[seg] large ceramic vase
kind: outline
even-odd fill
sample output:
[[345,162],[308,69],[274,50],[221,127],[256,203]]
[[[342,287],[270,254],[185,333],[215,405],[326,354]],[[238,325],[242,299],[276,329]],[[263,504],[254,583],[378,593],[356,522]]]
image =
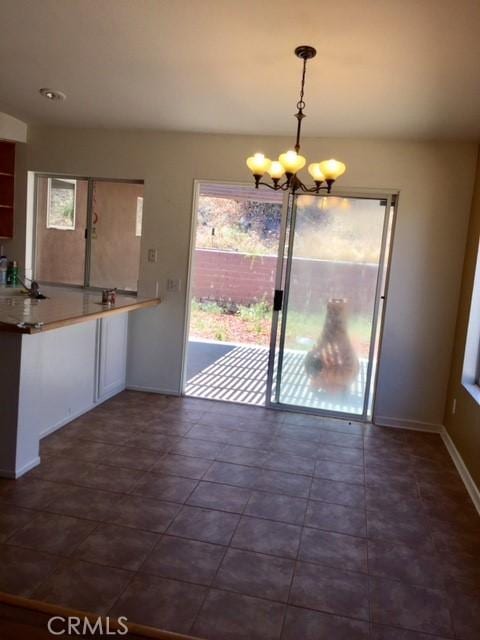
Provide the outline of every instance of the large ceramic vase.
[[347,302],[343,299],[330,299],[327,304],[327,311],[324,326],[320,337],[314,348],[305,357],[305,368],[312,390],[325,391],[332,393],[339,393],[346,392],[357,377],[359,369],[359,361],[348,334],[347,327]]

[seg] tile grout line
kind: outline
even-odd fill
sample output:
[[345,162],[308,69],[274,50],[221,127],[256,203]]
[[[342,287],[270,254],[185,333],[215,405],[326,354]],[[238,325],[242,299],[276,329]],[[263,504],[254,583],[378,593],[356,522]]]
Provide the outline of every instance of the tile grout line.
[[297,552],[294,561],[292,574],[286,599],[286,604],[282,621],[281,629],[279,638],[282,638],[285,631],[285,627],[289,605],[291,607],[291,594],[296,573],[300,554],[303,536],[306,525],[305,526],[309,504],[309,503],[314,476],[312,475],[308,491],[307,500],[303,517],[303,521],[301,526]]
[[[116,566],[101,564],[91,560],[85,560],[79,559],[79,561],[102,568],[121,570],[132,574],[129,579],[128,585],[121,593],[126,589],[134,578],[151,577],[172,582],[179,582],[183,584],[192,585],[203,587],[208,590],[214,588],[213,584],[207,585],[201,583],[178,578],[174,578],[153,573],[143,572],[140,569],[132,571]],[[253,596],[222,587],[217,590],[251,598],[257,598],[266,602],[292,606],[296,608],[313,612],[318,612],[327,615],[346,618],[357,621],[364,621],[364,619],[350,616],[343,614],[342,615],[318,609],[313,609],[307,606],[294,604],[290,605],[287,603],[276,600],[265,598],[261,596]],[[58,556],[46,552],[42,552],[63,562],[70,560],[74,561],[75,559],[68,556]],[[236,548],[224,545],[213,543],[208,543],[217,546],[225,548],[225,554],[230,549],[236,550]],[[154,547],[165,537],[177,537],[165,533],[159,535],[159,540],[155,543]],[[279,558],[279,556],[273,556],[260,552],[251,552],[271,558]],[[394,627],[400,629],[405,630],[405,627]],[[292,559],[290,558],[280,557],[283,559]],[[199,541],[195,539],[188,539],[194,541]],[[393,625],[382,625],[388,627]],[[116,603],[119,598],[117,598],[114,603]],[[402,581],[395,580],[397,583]],[[7,545],[11,547],[16,545]],[[321,566],[329,566],[327,565],[318,565]],[[222,566],[220,562],[219,568]]]
[[366,474],[366,461],[365,446],[363,452],[363,465],[364,485],[363,483],[364,491],[364,509],[366,542],[365,546],[366,550],[366,562],[367,584],[367,591],[368,611],[370,635],[372,635],[373,629],[373,608],[371,594],[371,584],[369,560],[369,546],[370,542],[369,535],[368,514]]
[[[96,487],[90,487],[82,485],[77,485],[73,484],[72,486],[79,486],[88,490],[98,491],[102,491],[110,493],[114,495],[118,495],[120,500],[124,499],[124,496],[128,495],[132,495],[133,487],[137,486],[137,484],[140,480],[138,479],[130,489],[126,492],[111,492],[108,490],[103,489],[99,489]],[[305,509],[304,518],[304,523],[301,530],[301,534],[299,544],[297,551],[295,562],[295,566],[296,566],[298,558],[300,551],[303,532],[305,528],[306,511]],[[216,460],[212,460],[212,461],[208,469],[203,474],[201,478],[195,480],[198,480],[195,486],[187,499],[188,500],[192,494],[196,489],[201,481],[203,481],[203,478],[208,471],[212,466]],[[315,475],[315,466],[313,474],[309,474],[305,477],[310,477],[310,483],[309,494],[307,500],[310,499],[310,495],[311,489]],[[226,550],[220,563],[217,569],[217,573],[220,568],[226,553],[229,549],[234,547],[231,547],[231,542],[233,538],[234,532],[231,539],[229,544],[226,548]],[[364,478],[365,480],[366,468],[366,451],[364,448],[363,453],[363,462],[364,460],[363,471]],[[251,498],[251,494],[245,506],[244,506],[235,530],[237,529],[241,519],[243,516],[246,508]],[[430,536],[430,539],[433,543],[433,547],[437,553],[438,551],[438,542]],[[370,577],[370,570],[368,552],[368,546],[367,547],[367,573]],[[149,469],[144,471],[144,473],[140,474],[140,478],[144,477],[146,474],[151,472],[149,467]],[[260,489],[259,491],[263,491],[265,493],[270,494],[275,494],[275,491],[264,490]],[[285,473],[292,473],[295,475],[306,475],[304,474],[297,474],[294,472],[283,471],[279,470],[280,472]],[[68,481],[65,483],[61,481],[57,481],[57,484],[65,484],[69,487]],[[425,458],[427,460],[432,459],[433,462],[436,456],[432,456]],[[180,440],[187,437],[187,434],[184,434],[179,437]],[[159,539],[162,539],[164,535],[169,535],[164,532],[162,533]],[[418,480],[416,477],[416,489],[418,493]],[[293,578],[295,574],[294,570],[290,587],[291,588],[293,582]],[[256,447],[243,447],[249,449],[256,449]],[[181,504],[180,509],[186,504],[186,501]],[[311,444],[319,447],[319,443],[314,443]],[[229,446],[244,446],[242,445],[233,444]],[[344,462],[339,462],[336,464],[349,464]],[[172,503],[169,501],[164,501],[170,504],[179,504],[177,503]],[[142,496],[142,498],[148,499],[148,496]],[[187,457],[192,457],[196,458],[198,456],[184,456]],[[223,444],[224,448],[227,446],[227,443]],[[369,540],[368,535],[368,530],[367,533],[367,541]],[[303,457],[302,455],[296,454],[299,457]],[[237,485],[226,485],[235,487]],[[365,513],[367,513],[366,505],[365,507]],[[115,464],[111,466],[116,468]],[[20,505],[19,508],[25,508]],[[370,620],[372,625],[371,617],[370,613]],[[189,431],[193,428],[193,424]],[[279,451],[278,453],[280,454],[283,452]],[[390,580],[393,578],[385,578]],[[189,438],[193,440],[196,438]],[[397,578],[393,580],[398,581]],[[412,584],[407,582],[406,582],[406,584]],[[227,484],[225,483],[218,483],[221,484]],[[426,517],[430,520],[429,516]],[[166,450],[170,452],[170,449]],[[181,453],[176,455],[182,455]],[[50,479],[48,482],[52,482]],[[364,487],[367,485],[364,483]],[[279,495],[285,495],[284,493]],[[210,509],[213,510],[218,510],[216,509]],[[349,535],[347,534],[341,534],[344,535]],[[336,446],[335,444],[331,446]],[[309,457],[305,459],[310,459]],[[316,461],[314,459],[314,464]],[[232,464],[237,464],[233,462]],[[243,466],[248,466],[247,464]],[[172,521],[176,518],[174,517]],[[79,545],[83,543],[80,542]],[[404,582],[400,580],[399,582]],[[202,609],[200,608],[199,612]],[[127,444],[127,448],[129,448]],[[423,459],[423,455],[421,458]],[[156,464],[158,463],[154,463],[154,465]],[[272,522],[276,522],[275,520]],[[422,496],[419,497],[422,498]],[[331,445],[326,445],[329,446]],[[204,481],[207,482],[209,481]],[[346,505],[341,505],[344,506]],[[38,510],[41,511],[43,510]],[[276,557],[278,556],[273,556]],[[367,544],[368,545],[368,541]]]
[[207,599],[210,592],[214,587],[215,581],[226,556],[229,550],[232,549],[231,544],[242,520],[243,515],[252,494],[252,489],[250,489],[250,495],[244,506],[242,511],[239,515],[237,523],[230,537],[228,545],[225,546],[225,550],[214,574],[206,590],[205,596],[193,620],[188,633],[193,633],[193,630],[198,619],[202,611]]

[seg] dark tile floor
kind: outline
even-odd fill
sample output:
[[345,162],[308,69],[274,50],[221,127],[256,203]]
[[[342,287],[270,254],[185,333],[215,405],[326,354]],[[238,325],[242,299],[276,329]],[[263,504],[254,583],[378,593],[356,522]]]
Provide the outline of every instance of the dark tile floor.
[[92,612],[126,616],[133,621],[213,640],[320,640],[430,640],[441,639],[478,640],[480,636],[480,520],[438,435],[374,427],[238,405],[125,392],[42,441],[41,465],[18,481],[0,481],[0,590]]

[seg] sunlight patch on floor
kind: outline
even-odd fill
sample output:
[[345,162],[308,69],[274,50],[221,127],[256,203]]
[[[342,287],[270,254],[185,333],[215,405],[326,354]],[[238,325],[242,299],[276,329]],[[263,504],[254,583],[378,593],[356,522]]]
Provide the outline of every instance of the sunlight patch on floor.
[[[268,349],[264,348],[238,346],[226,354],[188,380],[185,391],[186,395],[203,398],[244,403],[260,406],[264,406],[267,380]],[[355,382],[346,393],[333,395],[326,392],[311,390],[304,368],[304,352],[285,350],[282,379],[282,403],[292,405],[344,413],[361,414],[363,410],[363,402],[367,373],[367,359],[361,359],[359,373]]]

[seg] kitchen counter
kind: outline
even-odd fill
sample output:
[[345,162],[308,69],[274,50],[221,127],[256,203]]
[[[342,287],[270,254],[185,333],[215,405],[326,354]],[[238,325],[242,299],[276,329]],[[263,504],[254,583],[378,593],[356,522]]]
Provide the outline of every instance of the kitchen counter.
[[140,298],[135,296],[117,295],[115,305],[104,305],[101,301],[101,291],[86,291],[82,289],[76,289],[50,286],[41,288],[41,292],[45,295],[47,299],[32,299],[19,288],[0,288],[0,331],[28,334],[38,333],[106,316],[154,306],[160,303],[160,298]]
[[[39,441],[44,437],[125,389],[127,385],[128,338],[129,318],[131,314],[157,314],[160,300],[156,298],[140,298],[122,295],[117,296],[115,305],[101,305],[101,292],[50,286],[41,288],[47,299],[31,299],[19,289],[0,289],[0,449],[0,477],[18,478],[40,462]],[[22,323],[38,323],[38,327],[26,325]]]

